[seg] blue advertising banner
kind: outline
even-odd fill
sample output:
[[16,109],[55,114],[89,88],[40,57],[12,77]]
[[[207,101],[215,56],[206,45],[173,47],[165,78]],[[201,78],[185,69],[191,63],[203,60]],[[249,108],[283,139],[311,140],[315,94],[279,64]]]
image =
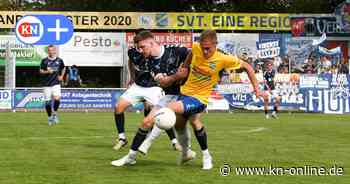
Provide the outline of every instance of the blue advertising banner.
[[[277,76],[277,80],[275,77],[275,85],[281,96],[281,110],[299,110],[307,112],[311,112],[333,114],[339,114],[350,113],[350,88],[349,83],[350,79],[350,75],[342,74],[323,74],[321,75],[300,75],[300,77],[295,77],[296,75],[288,77],[288,75],[282,76]],[[241,108],[251,110],[263,110],[263,101],[261,98],[257,98],[249,89],[248,84],[240,83],[236,83],[232,84],[219,85],[218,89],[223,97],[228,101],[230,108]],[[234,86],[234,90],[227,92],[228,86]]]
[[[278,74],[275,78],[275,83],[276,89],[281,97],[281,110],[298,110],[306,112],[324,113],[331,114],[339,114],[350,113],[350,75],[342,74],[302,75],[296,74]],[[209,104],[213,104],[207,109],[212,110],[225,110],[239,108],[250,110],[263,110],[263,100],[257,97],[253,94],[251,85],[241,76],[240,82],[225,84],[219,84],[209,99]],[[90,89],[62,89],[61,104],[61,109],[112,109],[120,96],[125,91],[122,89]],[[13,92],[10,90],[2,90],[0,102],[2,109],[9,109],[12,103],[12,109],[20,108],[25,109],[44,109],[44,98],[42,89],[36,88],[34,89],[17,89]],[[143,104],[139,103],[130,108],[132,110],[143,110]],[[269,102],[272,108],[273,100]]]
[[[64,89],[63,87],[61,94],[61,101],[60,108],[65,109],[112,109],[120,96],[125,90],[119,89],[83,89],[85,88],[77,89]],[[17,89],[15,93],[15,101],[14,108],[20,108],[33,109],[44,108],[44,98],[42,89]],[[137,104],[133,106],[133,110],[139,110],[143,109],[143,104]]]
[[[304,91],[306,104],[305,106],[307,112],[321,112],[329,114],[339,114],[350,113],[350,92],[349,94],[350,89],[349,87],[350,75],[342,74],[325,74],[316,77],[318,78],[315,81],[321,80],[324,83],[321,85],[316,85],[312,88],[308,88],[300,89]],[[325,88],[326,83],[328,83],[329,88]]]

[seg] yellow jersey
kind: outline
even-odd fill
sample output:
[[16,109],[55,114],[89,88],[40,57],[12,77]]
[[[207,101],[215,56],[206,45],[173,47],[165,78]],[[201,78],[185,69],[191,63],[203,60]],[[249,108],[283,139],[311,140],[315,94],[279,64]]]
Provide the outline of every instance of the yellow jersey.
[[241,60],[234,56],[225,54],[216,50],[213,56],[207,59],[204,58],[202,50],[198,42],[192,45],[192,61],[190,67],[189,75],[187,80],[183,86],[181,86],[181,93],[184,95],[191,96],[196,98],[206,105],[208,104],[208,100],[214,86],[218,83],[219,73],[222,69],[227,69],[229,68],[236,69],[240,68],[241,64]]

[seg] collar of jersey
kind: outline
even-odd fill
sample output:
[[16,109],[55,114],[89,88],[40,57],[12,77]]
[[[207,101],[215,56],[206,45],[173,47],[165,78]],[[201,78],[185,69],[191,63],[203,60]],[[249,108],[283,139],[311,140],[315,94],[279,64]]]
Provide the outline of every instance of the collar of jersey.
[[47,58],[51,61],[53,61],[57,59],[57,57],[52,58],[48,57]]
[[216,50],[212,56],[208,58],[206,58],[205,59],[204,54],[201,48],[201,55],[203,59],[209,61],[210,62],[214,60],[218,53],[217,50]]
[[160,49],[160,55],[153,58],[157,59],[160,59],[163,55],[165,51],[165,49],[163,45],[160,46],[161,51]]

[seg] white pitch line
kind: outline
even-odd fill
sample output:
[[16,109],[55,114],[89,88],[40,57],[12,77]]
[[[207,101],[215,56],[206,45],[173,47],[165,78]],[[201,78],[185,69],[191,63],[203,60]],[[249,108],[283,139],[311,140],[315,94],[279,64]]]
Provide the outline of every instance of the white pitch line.
[[7,138],[0,138],[0,141],[8,141],[17,139],[26,140],[40,140],[57,139],[78,139],[76,140],[83,139],[93,139],[108,138],[112,138],[112,136],[74,136],[70,137],[66,136],[67,137],[23,137]]
[[258,127],[256,128],[255,128],[248,130],[233,131],[230,132],[237,133],[253,133],[265,131],[270,130],[268,128],[262,127]]

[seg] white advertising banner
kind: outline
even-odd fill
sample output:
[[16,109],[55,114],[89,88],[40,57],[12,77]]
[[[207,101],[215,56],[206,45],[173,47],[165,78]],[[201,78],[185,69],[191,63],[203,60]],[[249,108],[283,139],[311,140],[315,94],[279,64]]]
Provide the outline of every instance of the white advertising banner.
[[[221,50],[223,50],[228,53],[235,55],[240,56],[244,53],[246,53],[249,57],[256,58],[257,54],[256,42],[260,41],[259,40],[259,34],[257,33],[217,33],[218,41],[219,46]],[[200,36],[200,33],[194,33],[193,36],[193,41],[198,41]],[[226,48],[221,48],[221,46],[225,47]]]
[[0,90],[0,109],[11,109],[12,99],[11,90]]
[[67,66],[75,65],[80,66],[123,66],[123,49],[126,45],[125,40],[125,33],[110,33],[88,32],[75,32],[73,36],[69,42],[59,47],[59,55],[64,61]]

